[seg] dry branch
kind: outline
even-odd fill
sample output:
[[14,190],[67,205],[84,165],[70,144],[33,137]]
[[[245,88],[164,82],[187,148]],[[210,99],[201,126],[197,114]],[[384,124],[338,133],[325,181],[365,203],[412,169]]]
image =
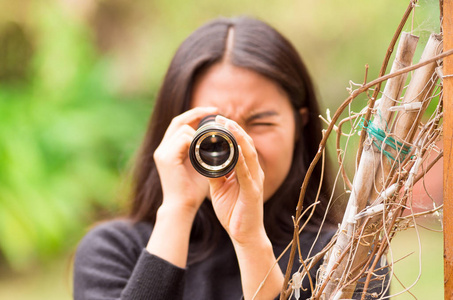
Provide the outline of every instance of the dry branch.
[[[377,178],[386,178],[400,163],[399,157],[401,150],[397,148],[387,150],[396,159],[391,163],[381,163],[381,148],[379,152],[374,145],[373,136],[367,137],[359,167],[353,182],[353,188],[339,232],[339,236],[330,256],[326,263],[326,268],[324,277],[328,276],[333,277],[329,281],[323,294],[323,299],[344,299],[351,298],[357,282],[349,279],[358,277],[366,268],[363,263],[370,254],[371,249],[379,249],[376,254],[378,258],[382,255],[383,241],[379,241],[378,237],[385,223],[383,219],[384,214],[378,214],[371,219],[367,219],[369,223],[365,228],[358,231],[362,221],[356,217],[364,212],[365,207],[369,204],[381,205],[380,209],[375,211],[381,211],[385,208],[381,203],[393,195],[402,186],[401,182],[392,185],[379,187],[379,193],[372,193],[372,189],[375,185]],[[421,117],[429,101],[424,101],[433,90],[434,85],[431,81],[437,63],[434,61],[415,71],[404,97],[402,105],[417,102],[423,103],[415,112],[408,111],[400,112],[396,118],[393,135],[405,145],[411,144]],[[387,128],[391,115],[390,109],[392,102],[399,98],[401,84],[392,85],[387,91],[393,93],[388,99],[384,93],[382,105],[386,110],[380,109],[381,115],[374,119],[384,132]],[[432,35],[426,46],[420,61],[425,61],[437,55],[441,48],[441,41],[438,36]],[[369,271],[364,288],[365,292],[372,275]],[[413,51],[405,51],[404,45],[400,45],[401,53],[413,53]],[[377,266],[377,258],[371,266],[371,272]],[[348,255],[343,255],[344,251],[348,251]],[[345,259],[338,260],[339,255]],[[382,201],[375,201],[378,197]],[[351,244],[348,250],[344,249]],[[384,151],[387,146],[383,146]]]
[[[353,181],[353,186],[344,217],[339,230],[339,235],[337,242],[332,251],[333,255],[338,255],[345,251],[345,247],[352,241],[357,222],[354,217],[366,207],[372,189],[375,183],[375,178],[377,170],[380,164],[381,154],[373,145],[373,137],[368,136],[362,154],[361,160]],[[378,116],[375,120],[375,125],[382,130],[386,131],[392,114],[389,108],[395,105],[400,96],[407,77],[407,73],[393,78],[388,81],[378,107]],[[345,259],[341,264],[332,256],[326,267],[326,274],[328,274],[336,267],[332,277],[340,281],[346,281],[348,276],[354,277],[358,274],[351,274],[348,268],[354,269],[357,265],[369,251],[369,247],[375,236],[368,236],[360,242],[367,246],[359,246],[356,250],[356,260],[351,260],[350,266]],[[394,72],[410,65],[418,42],[418,37],[405,33],[401,37],[392,71]],[[332,280],[327,284],[325,292],[327,299],[336,289],[339,282],[336,280]],[[355,289],[355,283],[343,288],[343,298],[347,298],[351,296]]]
[[[297,207],[296,208],[296,220],[299,220],[303,209],[303,203],[309,180],[315,167],[320,159],[328,138],[338,120],[343,112],[355,98],[377,84],[398,76],[412,71],[453,54],[453,49],[450,49],[432,58],[414,65],[404,68],[394,73],[391,73],[376,79],[364,85],[353,91],[349,97],[342,103],[333,116],[331,122],[326,130],[320,143],[318,151],[308,168],[304,180],[302,184],[301,191]],[[280,296],[280,300],[287,299],[290,293],[288,291],[288,283],[291,276],[291,272],[296,252],[297,247],[296,243],[292,243],[290,254],[281,295]],[[293,240],[296,240],[296,234],[300,234],[295,229]]]

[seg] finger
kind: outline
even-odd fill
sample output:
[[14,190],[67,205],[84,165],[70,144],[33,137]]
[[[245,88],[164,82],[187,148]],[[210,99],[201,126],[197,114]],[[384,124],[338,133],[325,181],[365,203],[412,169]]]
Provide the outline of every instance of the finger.
[[183,125],[189,125],[193,128],[195,128],[201,120],[203,118],[211,114],[218,114],[218,107],[197,107],[187,111],[175,117],[171,122],[167,129],[166,133],[164,137],[171,135],[175,132]]
[[154,154],[154,159],[166,160],[166,158],[173,160],[184,161],[188,156],[188,152],[190,145],[192,141],[195,130],[191,126],[187,125],[182,125],[178,130],[168,137],[162,142],[156,150]]
[[246,164],[253,179],[259,179],[262,171],[259,162],[259,160],[253,140],[236,122],[227,119],[224,126],[230,131],[232,132],[235,137],[237,141],[239,146],[243,149],[241,151],[243,155]]
[[242,147],[238,146],[239,151],[238,160],[235,168],[236,176],[240,186],[245,189],[247,189],[253,186],[253,177],[250,171],[250,169],[247,163],[243,154]]
[[223,177],[215,178],[208,178],[209,183],[211,191],[211,195],[213,195],[217,194],[217,190],[218,192],[224,185],[226,181],[227,180],[225,176],[221,176]]
[[[190,147],[190,145],[193,139],[194,133],[195,135],[196,130],[194,129],[189,125],[185,124],[180,127],[175,135],[173,136],[172,140],[175,144],[180,145],[181,145],[181,151],[188,155],[188,151]],[[170,142],[169,147],[171,147],[174,145]]]
[[[228,130],[233,131],[238,130],[241,135],[246,139],[248,143],[254,147],[254,143],[253,140],[246,132],[242,127],[238,125],[238,123],[234,121],[220,115],[217,115],[216,118],[216,123],[217,123],[223,126],[228,129],[227,127],[230,126],[230,127],[230,129]],[[235,126],[233,127],[231,127],[231,126]],[[232,124],[227,124],[230,123]]]

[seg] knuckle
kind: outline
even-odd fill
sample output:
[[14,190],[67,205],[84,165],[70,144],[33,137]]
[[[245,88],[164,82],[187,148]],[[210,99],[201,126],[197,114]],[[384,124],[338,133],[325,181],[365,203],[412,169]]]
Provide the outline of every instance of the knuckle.
[[181,115],[177,115],[179,116],[174,117],[171,122],[170,125],[180,124],[182,121],[183,116]]
[[195,131],[194,130],[190,125],[186,124],[185,123],[182,127],[182,131],[187,133],[191,133]]
[[259,157],[257,152],[255,148],[253,148],[253,152],[252,150],[250,154],[252,159],[258,163],[259,163]]
[[253,138],[252,138],[248,135],[247,134],[247,139],[250,144],[255,148],[255,144]]
[[154,160],[157,161],[161,160],[161,156],[162,156],[161,152],[159,148],[158,148],[154,151],[153,156]]

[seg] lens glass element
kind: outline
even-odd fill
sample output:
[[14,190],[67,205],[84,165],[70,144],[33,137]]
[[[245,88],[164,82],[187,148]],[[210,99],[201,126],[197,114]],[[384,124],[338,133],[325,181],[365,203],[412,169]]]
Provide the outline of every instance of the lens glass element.
[[195,157],[197,162],[206,170],[215,172],[221,170],[230,165],[234,158],[235,150],[234,145],[230,137],[224,132],[217,130],[210,131],[207,131],[198,138],[195,145]]
[[214,167],[223,165],[228,159],[230,155],[230,146],[228,142],[225,138],[220,135],[216,134],[211,134],[213,135],[208,136],[201,141],[199,149],[199,154],[202,161],[208,165]]

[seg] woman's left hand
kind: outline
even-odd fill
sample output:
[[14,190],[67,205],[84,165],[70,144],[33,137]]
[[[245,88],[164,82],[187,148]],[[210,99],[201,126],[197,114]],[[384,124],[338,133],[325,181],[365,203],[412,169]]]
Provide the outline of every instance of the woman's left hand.
[[263,195],[264,173],[260,165],[258,155],[252,139],[237,123],[222,117],[217,117],[216,122],[222,124],[234,134],[239,146],[239,156],[237,164],[233,172],[222,178],[209,179],[212,203],[217,217],[228,233],[233,243],[236,253],[241,273],[241,281],[244,295],[244,299],[274,299],[278,294],[283,283],[283,275],[277,264],[271,243],[266,234],[263,221],[264,200]]
[[224,126],[234,134],[239,146],[239,155],[237,164],[233,172],[226,176],[219,178],[215,178],[209,179],[210,185],[210,192],[214,209],[219,220],[228,233],[233,242],[237,244],[244,245],[255,242],[259,239],[264,237],[265,233],[263,221],[263,191],[264,173],[260,165],[257,152],[252,139],[237,123],[224,117],[218,116],[215,121]]

